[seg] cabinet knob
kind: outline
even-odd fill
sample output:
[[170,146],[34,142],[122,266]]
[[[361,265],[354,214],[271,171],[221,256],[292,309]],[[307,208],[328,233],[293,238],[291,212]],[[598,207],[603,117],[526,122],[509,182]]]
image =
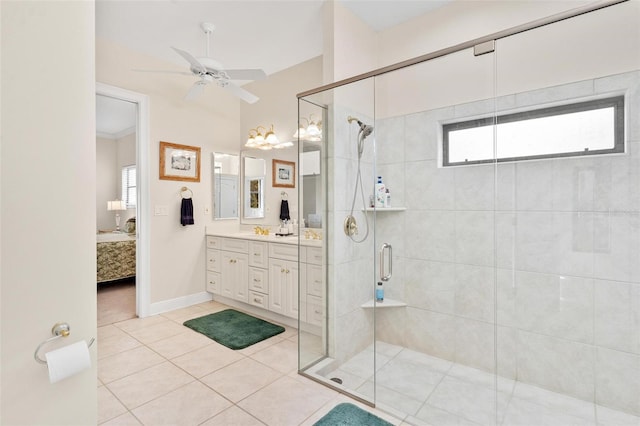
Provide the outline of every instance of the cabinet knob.
[[262,280],[254,278],[253,281],[255,282],[259,282]]
[[291,272],[287,269],[286,272],[287,274]]
[[254,298],[254,302],[259,303],[260,303],[260,299],[256,298]]

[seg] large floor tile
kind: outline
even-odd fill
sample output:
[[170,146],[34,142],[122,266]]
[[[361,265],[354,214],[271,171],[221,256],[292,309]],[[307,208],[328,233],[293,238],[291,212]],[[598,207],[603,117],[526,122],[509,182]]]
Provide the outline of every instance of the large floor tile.
[[113,382],[106,385],[111,391],[127,408],[132,409],[137,407],[184,385],[195,380],[194,378],[169,362],[165,362],[158,365],[128,376]]
[[97,352],[99,360],[111,355],[129,350],[140,346],[143,344],[124,332],[116,328],[116,330],[119,330],[119,334],[114,333],[108,337],[98,338],[97,342],[99,346]]
[[178,366],[193,376],[199,378],[211,373],[237,361],[244,358],[244,356],[235,351],[217,343],[213,343],[201,348],[184,354],[178,357],[171,359],[171,362]]
[[285,376],[238,403],[240,407],[268,425],[298,425],[313,413],[329,401],[336,394],[328,389],[309,386],[301,382]]
[[264,364],[284,374],[287,374],[293,371],[296,371],[298,366],[297,344],[288,340],[283,340],[251,355],[251,358]]
[[117,398],[104,386],[102,386],[97,389],[98,403],[98,412],[97,414],[98,424],[100,424],[117,417],[127,412],[127,408],[117,400]]
[[119,353],[98,360],[98,377],[105,384],[161,363],[165,361],[165,359],[147,347],[143,346],[138,348],[133,349]]
[[230,402],[200,382],[196,381],[190,383],[133,410],[133,414],[145,425],[179,425],[183,426],[198,425],[231,406]]
[[250,358],[245,358],[230,365],[220,369],[202,378],[201,381],[225,397],[234,402],[237,402],[256,392],[281,377],[281,373],[261,363]]
[[136,318],[112,324],[116,327],[126,332],[130,332],[153,326],[159,324],[164,323],[168,323],[170,320],[160,315],[154,315],[149,317],[141,318]]
[[135,330],[129,332],[133,337],[145,344],[149,344],[184,332],[185,327],[167,319],[167,322],[163,322],[153,325]]
[[197,349],[204,347],[213,343],[213,340],[201,334],[184,327],[184,332],[167,338],[148,344],[149,347],[167,359],[171,359],[180,356]]
[[234,405],[221,413],[201,424],[201,426],[219,426],[223,425],[244,426],[262,426],[266,425],[243,410]]
[[134,416],[134,415],[127,411],[127,412],[113,419],[101,424],[101,426],[138,426],[142,425]]

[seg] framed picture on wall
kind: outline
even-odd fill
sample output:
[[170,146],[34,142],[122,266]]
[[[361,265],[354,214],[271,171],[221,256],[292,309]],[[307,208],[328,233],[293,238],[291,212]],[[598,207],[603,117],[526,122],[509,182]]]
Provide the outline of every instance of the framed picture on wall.
[[200,152],[202,148],[160,141],[160,174],[159,178],[163,180],[170,180],[200,182],[200,165],[201,157]]
[[273,159],[272,162],[272,187],[278,187],[295,188],[295,162]]

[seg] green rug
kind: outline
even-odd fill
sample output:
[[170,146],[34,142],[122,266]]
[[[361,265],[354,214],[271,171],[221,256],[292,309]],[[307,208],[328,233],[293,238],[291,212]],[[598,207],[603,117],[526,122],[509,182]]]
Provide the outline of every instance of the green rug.
[[350,403],[341,403],[335,407],[318,421],[313,426],[393,426],[392,424]]
[[225,346],[235,350],[242,349],[266,339],[286,331],[283,327],[268,322],[232,309],[222,311],[186,321],[182,324],[202,334]]

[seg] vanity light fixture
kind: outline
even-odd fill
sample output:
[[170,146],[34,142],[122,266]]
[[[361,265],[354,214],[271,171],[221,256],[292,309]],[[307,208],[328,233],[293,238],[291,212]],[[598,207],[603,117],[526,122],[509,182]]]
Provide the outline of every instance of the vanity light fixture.
[[317,122],[313,121],[313,114],[311,114],[308,119],[304,117],[300,117],[300,119],[306,121],[307,125],[306,127],[299,123],[299,129],[294,133],[293,137],[297,139],[303,140],[314,141],[320,141],[322,138],[322,132],[321,128],[322,122],[320,121]]
[[275,134],[274,126],[272,123],[270,129],[265,132],[263,136],[260,129],[266,130],[265,126],[259,126],[249,131],[249,137],[244,147],[253,148],[264,150],[269,150],[273,148],[278,149],[293,146],[293,142],[287,142],[281,143]]
[[126,205],[124,201],[120,200],[115,200],[113,201],[108,201],[107,203],[107,207],[108,211],[116,211],[115,216],[116,228],[116,232],[120,232],[120,214],[117,212],[126,210]]

